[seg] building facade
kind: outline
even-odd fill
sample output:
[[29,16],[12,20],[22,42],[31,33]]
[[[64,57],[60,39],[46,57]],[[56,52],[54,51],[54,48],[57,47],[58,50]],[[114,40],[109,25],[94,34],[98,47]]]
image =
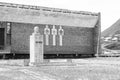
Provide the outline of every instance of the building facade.
[[40,28],[40,32],[43,36],[44,34],[44,54],[94,54],[92,55],[100,53],[100,13],[96,13],[80,11],[74,11],[63,9],[50,8],[37,6],[25,5],[16,4],[8,3],[0,3],[0,48],[0,53],[8,53],[25,54],[29,54],[29,37],[33,32],[34,27],[37,26]]

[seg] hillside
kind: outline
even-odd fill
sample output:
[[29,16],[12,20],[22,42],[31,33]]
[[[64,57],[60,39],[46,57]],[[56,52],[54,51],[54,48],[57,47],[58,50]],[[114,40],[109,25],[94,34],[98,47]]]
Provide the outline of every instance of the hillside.
[[116,34],[120,34],[120,19],[118,20],[111,26],[102,32],[101,35],[102,37],[111,35]]

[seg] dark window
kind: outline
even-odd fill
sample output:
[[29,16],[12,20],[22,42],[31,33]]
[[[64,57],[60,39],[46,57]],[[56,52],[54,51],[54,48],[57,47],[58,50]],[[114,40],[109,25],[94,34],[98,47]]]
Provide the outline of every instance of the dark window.
[[4,47],[4,33],[5,29],[4,28],[0,28],[0,49],[3,49]]

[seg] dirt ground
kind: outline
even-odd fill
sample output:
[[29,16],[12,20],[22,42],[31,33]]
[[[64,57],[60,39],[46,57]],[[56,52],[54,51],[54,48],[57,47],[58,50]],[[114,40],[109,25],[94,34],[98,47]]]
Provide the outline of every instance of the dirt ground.
[[46,65],[38,66],[32,66],[34,67],[28,66],[19,66],[11,65],[1,64],[0,67],[0,80],[120,80],[120,57],[109,57],[105,58],[106,57],[102,58],[93,58],[79,59],[73,60],[75,65],[63,65],[59,66],[55,65],[50,65],[44,66]]

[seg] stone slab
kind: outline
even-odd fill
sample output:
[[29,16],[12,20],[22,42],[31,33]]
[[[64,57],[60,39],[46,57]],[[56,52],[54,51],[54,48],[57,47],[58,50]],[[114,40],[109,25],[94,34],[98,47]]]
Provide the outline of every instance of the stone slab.
[[54,62],[52,63],[56,62],[60,63],[63,62],[67,62],[67,59],[50,59],[49,62]]

